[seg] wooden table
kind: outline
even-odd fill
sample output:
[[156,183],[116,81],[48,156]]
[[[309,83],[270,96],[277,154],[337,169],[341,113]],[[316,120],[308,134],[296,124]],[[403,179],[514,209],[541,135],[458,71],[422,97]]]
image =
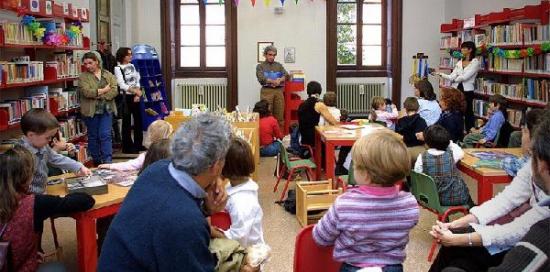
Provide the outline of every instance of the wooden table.
[[[76,221],[77,243],[78,265],[78,271],[85,272],[97,271],[97,267],[98,257],[97,253],[96,222],[97,219],[113,215],[117,213],[121,204],[131,187],[124,187],[111,184],[108,184],[108,193],[101,195],[94,195],[95,205],[90,210],[73,214],[72,216]],[[47,194],[62,196],[66,195],[65,184],[59,184],[47,186]],[[52,177],[49,179],[55,179],[61,177],[68,177],[74,174],[67,174],[62,176]]]
[[476,151],[503,151],[518,156],[522,156],[521,148],[493,148],[489,149],[485,148],[473,148],[469,149],[464,149],[465,154],[463,159],[458,164],[458,169],[474,179],[478,182],[478,205],[492,198],[493,196],[493,184],[504,184],[509,183],[513,180],[503,169],[479,168],[474,168],[473,166],[479,159],[471,155],[469,152]]
[[[315,144],[314,159],[317,166],[316,169],[316,175],[315,179],[318,180],[321,178],[322,154],[321,156],[322,148],[323,143],[325,147],[325,179],[333,179],[334,177],[335,159],[334,154],[336,146],[352,146],[362,135],[361,129],[346,129],[339,126],[317,126],[315,129]],[[368,124],[369,127],[384,129],[384,127],[378,124]]]

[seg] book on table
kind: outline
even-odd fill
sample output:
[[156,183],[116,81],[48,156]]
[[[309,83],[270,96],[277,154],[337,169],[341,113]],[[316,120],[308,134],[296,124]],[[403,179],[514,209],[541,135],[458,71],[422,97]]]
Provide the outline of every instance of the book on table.
[[85,177],[80,177],[65,179],[67,193],[83,192],[92,195],[97,195],[104,194],[108,193],[108,189],[107,184],[101,177],[97,176],[89,176]]

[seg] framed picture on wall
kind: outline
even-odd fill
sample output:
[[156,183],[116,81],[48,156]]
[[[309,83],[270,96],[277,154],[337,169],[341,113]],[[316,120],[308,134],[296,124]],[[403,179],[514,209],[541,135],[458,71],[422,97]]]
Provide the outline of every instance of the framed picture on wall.
[[287,63],[295,63],[295,47],[285,47],[284,50],[284,62]]
[[260,63],[264,61],[264,56],[263,52],[266,47],[274,45],[274,42],[257,42],[257,62]]

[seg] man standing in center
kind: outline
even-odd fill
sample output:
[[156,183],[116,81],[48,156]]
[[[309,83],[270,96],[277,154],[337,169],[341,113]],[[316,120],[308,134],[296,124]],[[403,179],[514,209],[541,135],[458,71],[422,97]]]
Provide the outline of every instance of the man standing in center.
[[259,82],[262,86],[260,95],[260,99],[267,100],[269,104],[269,107],[273,115],[277,120],[280,128],[282,128],[284,123],[284,100],[283,89],[285,81],[289,76],[287,72],[284,68],[281,63],[274,61],[277,54],[277,49],[273,46],[267,46],[263,52],[265,59],[265,61],[257,65],[256,70],[256,75]]

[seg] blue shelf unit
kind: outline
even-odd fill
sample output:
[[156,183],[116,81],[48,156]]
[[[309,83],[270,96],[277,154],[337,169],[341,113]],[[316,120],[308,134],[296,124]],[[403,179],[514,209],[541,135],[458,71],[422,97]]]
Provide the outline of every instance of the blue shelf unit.
[[144,97],[141,104],[143,129],[146,130],[151,123],[159,119],[163,119],[170,113],[170,104],[166,97],[166,91],[164,78],[160,67],[160,63],[155,48],[149,45],[137,44],[132,48],[133,56],[132,62],[141,75],[140,85],[144,91]]

